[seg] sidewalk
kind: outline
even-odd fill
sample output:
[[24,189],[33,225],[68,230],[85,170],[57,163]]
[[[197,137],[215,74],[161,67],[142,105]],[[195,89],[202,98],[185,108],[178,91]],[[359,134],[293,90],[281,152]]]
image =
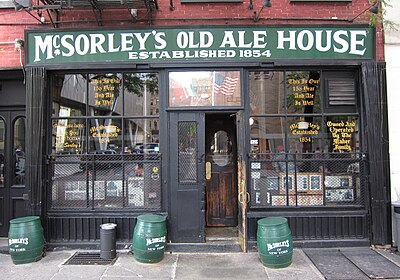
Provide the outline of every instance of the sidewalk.
[[115,263],[106,265],[64,265],[66,261],[77,252],[76,250],[56,251],[47,252],[46,256],[40,261],[33,263],[18,265],[13,264],[10,255],[0,253],[0,271],[1,279],[13,280],[17,279],[32,280],[37,279],[43,280],[52,279],[57,280],[72,279],[155,279],[193,280],[210,279],[236,279],[255,280],[264,279],[285,280],[350,279],[400,279],[400,256],[383,250],[373,250],[366,248],[318,249],[299,249],[295,248],[293,254],[293,262],[289,267],[281,269],[272,269],[264,267],[259,261],[257,253],[166,253],[164,258],[161,262],[154,264],[145,264],[137,262],[128,250],[118,251]]

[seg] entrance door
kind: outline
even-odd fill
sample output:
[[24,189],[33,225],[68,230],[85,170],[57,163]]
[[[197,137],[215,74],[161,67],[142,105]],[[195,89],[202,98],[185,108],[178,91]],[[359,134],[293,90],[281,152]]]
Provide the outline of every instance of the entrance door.
[[0,111],[0,236],[4,237],[8,235],[9,225],[9,220],[15,218],[24,216],[26,211],[25,207],[24,194],[26,193],[25,186],[25,120],[24,111]]
[[175,242],[205,242],[204,225],[204,142],[205,137],[204,133],[205,125],[205,120],[204,113],[198,112],[189,113],[183,112],[170,112],[169,149],[170,149],[169,168],[169,178],[171,194],[170,198],[170,221],[171,223],[169,235],[170,241]]
[[237,192],[236,169],[236,136],[234,118],[229,115],[223,114],[214,114],[206,116],[206,226],[237,226]]

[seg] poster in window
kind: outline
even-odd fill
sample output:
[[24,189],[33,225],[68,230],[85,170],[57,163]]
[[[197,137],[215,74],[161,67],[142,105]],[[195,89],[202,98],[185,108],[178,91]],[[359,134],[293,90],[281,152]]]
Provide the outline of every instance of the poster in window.
[[349,202],[354,201],[354,194],[353,189],[331,189],[326,191],[326,201],[331,202]]
[[139,207],[143,207],[144,205],[144,178],[142,177],[131,177],[133,178],[128,178],[128,184],[127,182],[128,192],[128,201],[129,205]]
[[281,191],[282,193],[286,193],[286,190],[293,191],[294,189],[294,175],[285,176],[287,175],[281,175]]
[[107,197],[119,197],[123,196],[123,182],[120,180],[113,180],[111,181],[107,181],[106,183],[106,187]]
[[308,175],[298,175],[297,178],[297,191],[307,191],[308,189]]
[[310,175],[310,190],[313,191],[321,190],[322,189],[321,182],[321,175]]
[[[94,181],[94,186],[93,184],[94,192],[94,199],[97,200],[104,200],[105,198],[105,181]],[[89,182],[89,187],[90,185],[89,192],[89,199],[92,199],[92,182]]]

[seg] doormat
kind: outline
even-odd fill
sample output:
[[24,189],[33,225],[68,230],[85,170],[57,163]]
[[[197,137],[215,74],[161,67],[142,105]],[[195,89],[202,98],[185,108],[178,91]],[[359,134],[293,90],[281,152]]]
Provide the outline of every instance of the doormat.
[[118,256],[112,259],[106,259],[100,258],[100,253],[86,252],[77,252],[67,260],[63,265],[113,265],[117,259],[119,257]]
[[400,279],[400,267],[382,255],[369,248],[343,248],[339,249],[302,249],[305,253],[327,280],[333,280],[374,279]]

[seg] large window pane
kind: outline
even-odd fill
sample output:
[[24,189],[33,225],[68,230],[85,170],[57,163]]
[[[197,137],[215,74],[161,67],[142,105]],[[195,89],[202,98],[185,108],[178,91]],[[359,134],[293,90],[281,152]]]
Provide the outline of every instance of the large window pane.
[[53,102],[53,116],[67,117],[72,116],[84,116],[86,108],[86,96],[87,86],[86,75],[76,74],[71,75],[56,75],[53,80],[52,94]]
[[125,131],[124,135],[125,143],[125,153],[155,153],[159,152],[159,119],[125,119]]
[[58,154],[83,154],[86,150],[86,137],[85,120],[79,119],[67,118],[62,119],[57,119],[53,120],[52,125],[53,130],[52,145],[52,149],[53,153]]
[[158,75],[154,73],[125,73],[124,76],[124,104],[125,116],[136,116],[159,115],[159,104],[158,81]]
[[108,73],[106,74],[95,74],[89,75],[89,97],[90,115],[95,116],[122,115],[122,94],[121,90],[122,82],[121,74]]
[[320,75],[319,71],[298,71],[294,72],[286,72],[287,103],[288,113],[310,114],[313,113],[321,113],[320,86]]
[[285,104],[284,101],[285,92],[284,83],[284,72],[250,72],[249,77],[249,83],[250,107],[252,115],[259,114],[275,114],[284,113]]
[[89,129],[89,153],[95,153],[99,151],[104,151],[108,150],[113,152],[118,153],[122,152],[122,126],[121,119],[114,119],[109,118],[105,119],[91,119]]
[[169,72],[169,106],[177,107],[190,106],[240,106],[241,102],[240,87],[241,89],[240,75],[240,71],[195,71],[191,72]]

